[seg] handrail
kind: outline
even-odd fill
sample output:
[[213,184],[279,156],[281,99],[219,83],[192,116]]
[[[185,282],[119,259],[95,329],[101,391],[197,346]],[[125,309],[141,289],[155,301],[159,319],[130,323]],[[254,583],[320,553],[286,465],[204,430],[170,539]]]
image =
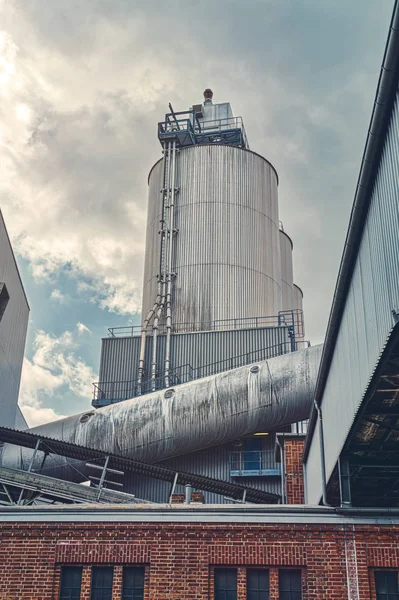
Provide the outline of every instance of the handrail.
[[[292,351],[292,346],[291,339],[268,347],[256,350],[217,361],[197,367],[193,367],[188,363],[179,366],[171,370],[170,375],[170,386],[177,385],[198,379],[252,363],[259,360],[263,360],[284,354]],[[114,380],[112,381],[102,381],[93,383],[93,402],[95,406],[100,400],[120,401],[137,396],[137,380]],[[150,374],[141,381],[141,394],[144,395],[151,392],[151,379]],[[162,374],[155,378],[156,389],[164,389],[164,375]],[[296,342],[296,349],[301,343],[306,346],[311,345],[306,341]]]
[[[211,331],[246,329],[265,327],[294,326],[303,328],[303,311],[300,309],[292,309],[294,310],[280,311],[277,315],[215,320],[211,321],[197,321],[174,323],[172,329],[172,333],[189,333]],[[143,329],[141,325],[133,325],[131,326],[113,327],[108,329],[108,337],[132,337],[141,335]],[[161,323],[158,327],[158,336],[166,332],[166,325]],[[152,331],[152,327],[148,327],[148,334],[151,335]],[[296,337],[304,337],[297,332]]]

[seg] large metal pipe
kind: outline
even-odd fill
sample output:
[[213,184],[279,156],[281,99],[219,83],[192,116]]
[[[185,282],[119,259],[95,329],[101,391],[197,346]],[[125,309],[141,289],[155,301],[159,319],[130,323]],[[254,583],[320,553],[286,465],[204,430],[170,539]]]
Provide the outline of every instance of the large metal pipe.
[[[128,400],[93,411],[79,414],[32,429],[36,433],[55,438],[148,462],[153,462],[225,443],[258,432],[271,430],[308,418],[313,399],[322,346],[314,346],[252,365],[238,368],[169,389]],[[2,465],[19,468],[27,464],[32,451],[6,446],[3,452]],[[50,456],[45,464],[49,474],[79,480],[79,475],[58,457],[58,463],[52,463]]]

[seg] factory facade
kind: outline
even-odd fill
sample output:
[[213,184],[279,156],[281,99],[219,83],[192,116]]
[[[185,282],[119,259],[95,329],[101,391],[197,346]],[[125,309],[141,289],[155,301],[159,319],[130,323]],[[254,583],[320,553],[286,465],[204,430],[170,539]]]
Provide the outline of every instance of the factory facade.
[[[93,410],[23,432],[0,426],[1,455],[0,482],[4,493],[0,508],[0,599],[169,600],[399,600],[399,30],[399,4],[395,4],[324,346],[308,347],[304,343],[302,309],[291,278],[291,267],[283,274],[282,263],[293,248],[278,222],[275,171],[266,160],[249,151],[243,123],[232,116],[229,104],[213,105],[211,91],[206,89],[204,103],[182,113],[171,110],[157,128],[164,155],[149,174],[150,194],[142,324],[139,331],[112,332],[103,345],[100,374]],[[273,460],[262,462],[266,450]],[[218,222],[220,236],[211,229]],[[90,488],[78,483],[90,480]]]

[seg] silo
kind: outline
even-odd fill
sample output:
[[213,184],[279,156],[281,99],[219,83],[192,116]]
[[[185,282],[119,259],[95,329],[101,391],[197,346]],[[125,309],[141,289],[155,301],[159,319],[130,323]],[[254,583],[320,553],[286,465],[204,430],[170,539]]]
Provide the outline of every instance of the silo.
[[294,307],[297,311],[298,316],[296,319],[296,335],[297,339],[303,339],[305,335],[304,321],[303,312],[303,293],[300,287],[295,284],[293,284],[294,303]]
[[280,244],[281,272],[282,305],[282,310],[292,310],[296,308],[294,296],[293,281],[293,244],[291,239],[281,228],[279,232]]
[[[172,309],[174,323],[196,323],[196,329],[207,329],[212,322],[278,314],[282,306],[280,251],[277,190],[278,178],[274,167],[261,156],[244,148],[219,144],[201,144],[181,148],[176,158],[175,234],[172,265],[174,275]],[[162,216],[163,158],[155,164],[150,173],[142,316],[147,315],[156,299],[161,237],[159,233]]]

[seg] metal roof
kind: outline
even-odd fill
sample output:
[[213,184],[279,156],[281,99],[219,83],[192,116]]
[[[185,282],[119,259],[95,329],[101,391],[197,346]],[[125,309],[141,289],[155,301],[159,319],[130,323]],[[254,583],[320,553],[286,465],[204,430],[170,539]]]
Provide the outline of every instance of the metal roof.
[[[56,454],[81,461],[105,460],[109,456],[108,467],[140,474],[173,483],[176,477],[176,470],[169,469],[158,465],[145,463],[126,458],[120,455],[110,454],[91,448],[42,436],[26,431],[20,431],[0,426],[0,442],[34,449],[39,441],[38,450],[50,454]],[[257,503],[277,503],[279,499],[278,495],[253,488],[243,486],[216,479],[195,474],[178,471],[178,485],[190,485],[197,489],[208,491],[227,496],[234,499]]]

